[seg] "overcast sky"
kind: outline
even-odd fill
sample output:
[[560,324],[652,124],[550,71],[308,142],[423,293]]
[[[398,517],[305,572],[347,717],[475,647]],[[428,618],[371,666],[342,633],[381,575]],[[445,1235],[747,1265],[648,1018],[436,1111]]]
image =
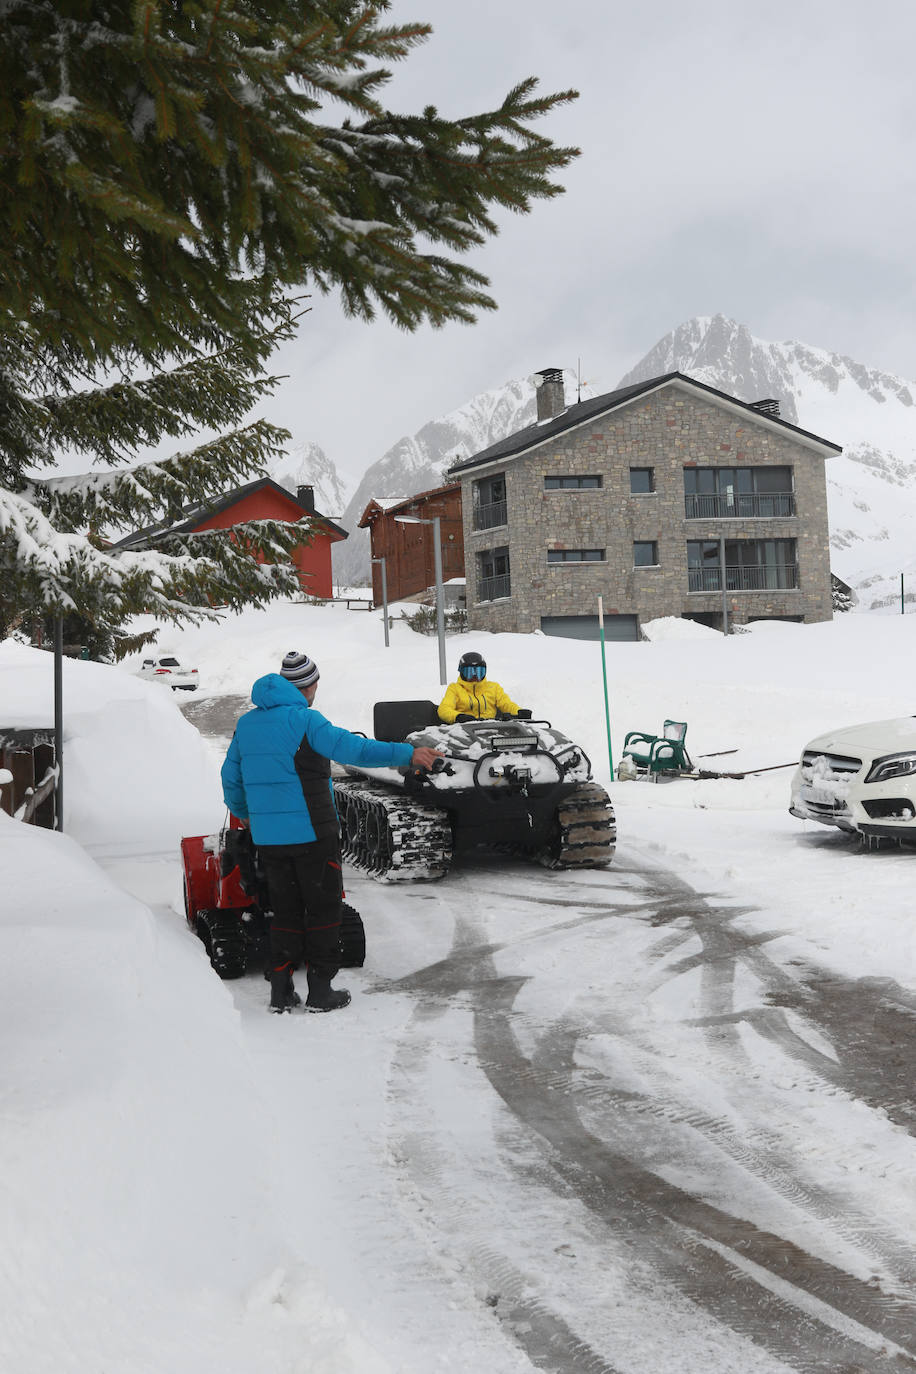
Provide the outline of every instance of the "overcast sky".
[[556,142],[580,146],[582,156],[561,175],[566,195],[536,204],[530,216],[504,216],[500,235],[473,259],[490,278],[499,309],[473,325],[406,335],[383,323],[369,326],[344,319],[337,298],[317,298],[281,361],[290,378],[271,407],[271,418],[322,446],[345,479],[354,480],[394,442],[479,392],[548,365],[576,368],[597,391],[610,390],[659,338],[690,316],[723,312],[766,340],[797,339],[906,377],[916,377],[914,326],[916,60],[916,9],[904,0],[792,0],[632,4],[592,0],[394,0],[394,19],[429,21],[435,31],[424,47],[400,64],[387,91],[390,105],[418,110],[428,102],[455,116],[493,107],[518,79],[536,74],[545,92],[576,87],[581,99],[540,124]]

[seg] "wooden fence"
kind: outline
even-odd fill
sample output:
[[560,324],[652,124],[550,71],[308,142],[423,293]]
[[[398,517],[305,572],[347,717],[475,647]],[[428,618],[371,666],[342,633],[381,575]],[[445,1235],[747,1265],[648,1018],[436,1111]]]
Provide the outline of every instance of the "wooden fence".
[[0,726],[0,810],[18,820],[54,830],[57,822],[55,787],[57,775],[54,731],[46,729],[7,729]]

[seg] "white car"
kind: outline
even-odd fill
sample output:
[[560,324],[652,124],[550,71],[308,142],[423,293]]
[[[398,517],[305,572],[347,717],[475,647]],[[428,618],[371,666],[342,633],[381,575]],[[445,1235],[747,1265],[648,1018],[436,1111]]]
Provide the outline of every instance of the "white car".
[[802,819],[813,820],[867,836],[887,837],[916,843],[916,717],[909,716],[836,729],[811,741],[806,747],[792,782],[790,813]]
[[174,690],[197,690],[199,683],[197,668],[189,668],[182,664],[175,656],[166,655],[161,657],[144,659],[139,672],[140,676],[170,687]]

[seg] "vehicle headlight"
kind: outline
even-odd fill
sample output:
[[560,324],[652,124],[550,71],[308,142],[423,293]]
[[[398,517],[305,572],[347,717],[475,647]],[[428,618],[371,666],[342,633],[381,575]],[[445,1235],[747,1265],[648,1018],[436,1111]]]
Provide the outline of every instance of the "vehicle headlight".
[[870,783],[881,782],[916,773],[916,751],[910,751],[884,756],[874,761],[866,777],[865,782]]

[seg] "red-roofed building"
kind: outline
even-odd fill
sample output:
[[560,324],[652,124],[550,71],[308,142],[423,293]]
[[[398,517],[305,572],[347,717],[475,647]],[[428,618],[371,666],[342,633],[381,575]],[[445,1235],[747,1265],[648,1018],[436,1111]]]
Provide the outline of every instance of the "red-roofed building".
[[226,528],[248,521],[270,519],[294,523],[307,516],[311,517],[313,542],[301,546],[293,553],[292,560],[297,566],[303,591],[308,597],[329,598],[333,595],[331,549],[333,544],[348,537],[346,531],[315,509],[313,487],[300,485],[295,495],[269,478],[262,478],[232,490],[218,500],[184,512],[182,521],[156,531],[142,530],[119,542],[118,547],[130,547],[134,544],[146,544],[158,534],[201,531]]

